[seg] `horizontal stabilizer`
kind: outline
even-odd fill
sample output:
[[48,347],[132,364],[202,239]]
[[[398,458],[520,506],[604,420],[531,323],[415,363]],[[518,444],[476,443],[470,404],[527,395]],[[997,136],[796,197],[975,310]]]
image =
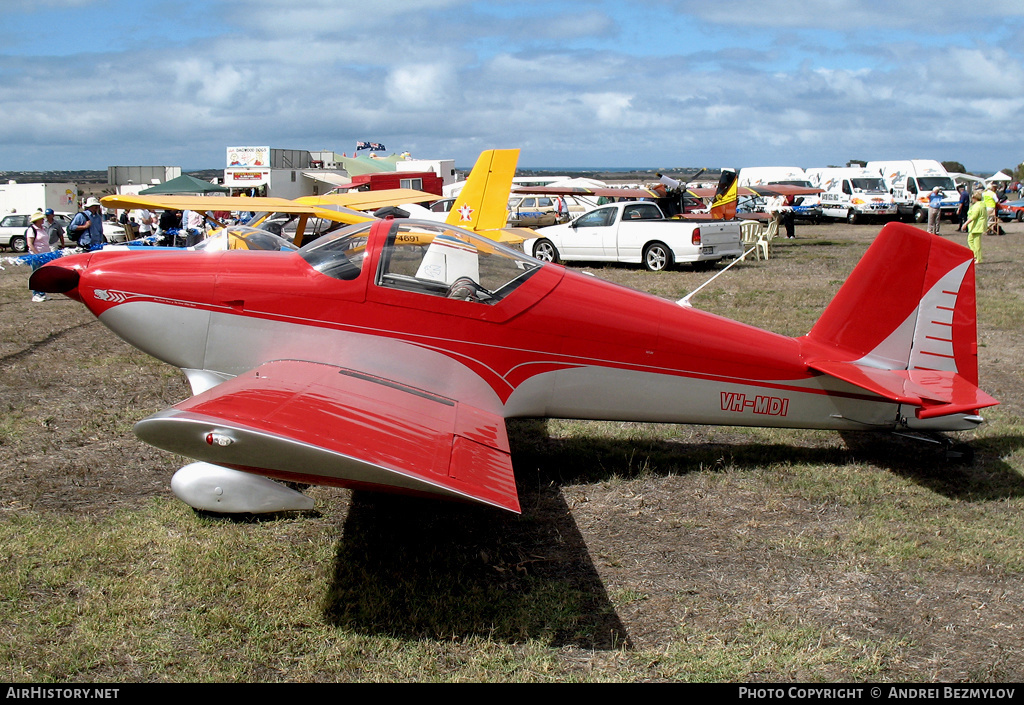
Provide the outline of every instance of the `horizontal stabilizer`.
[[415,494],[428,494],[478,502],[518,512],[519,506],[504,419],[490,412],[398,382],[339,367],[302,361],[284,360],[267,363],[136,424],[135,433],[149,444],[199,460],[284,480]]
[[890,370],[873,368],[854,363],[828,360],[814,360],[807,363],[810,368],[897,402],[918,406],[916,416],[922,419],[958,413],[967,413],[998,404],[996,400],[981,390],[975,385],[954,372],[918,369],[914,370]]

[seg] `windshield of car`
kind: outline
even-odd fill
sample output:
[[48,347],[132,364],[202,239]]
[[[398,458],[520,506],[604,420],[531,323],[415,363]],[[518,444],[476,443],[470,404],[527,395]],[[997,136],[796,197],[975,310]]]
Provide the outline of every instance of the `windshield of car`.
[[922,191],[929,191],[937,187],[943,190],[955,190],[955,186],[952,179],[947,176],[937,176],[935,177],[918,177],[917,181]]
[[596,209],[579,217],[574,223],[574,227],[580,228],[591,227],[607,227],[614,223],[616,215],[616,208],[613,207],[609,208],[602,208]]
[[855,178],[851,179],[853,187],[856,190],[868,192],[885,192],[886,190],[883,182],[881,178]]

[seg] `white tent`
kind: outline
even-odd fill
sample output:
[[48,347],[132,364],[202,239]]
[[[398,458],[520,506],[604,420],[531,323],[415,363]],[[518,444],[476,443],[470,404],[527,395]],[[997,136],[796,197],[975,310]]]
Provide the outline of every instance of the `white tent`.
[[986,179],[985,182],[1002,181],[1011,181],[1011,177],[1007,175],[1000,171]]
[[984,183],[985,179],[970,174],[954,172],[950,172],[949,176],[953,178],[957,183],[968,183],[966,182]]

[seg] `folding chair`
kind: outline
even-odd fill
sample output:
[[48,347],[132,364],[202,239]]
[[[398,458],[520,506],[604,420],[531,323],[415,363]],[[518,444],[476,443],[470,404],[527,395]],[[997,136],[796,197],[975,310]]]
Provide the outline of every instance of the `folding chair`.
[[766,230],[760,235],[758,242],[758,246],[763,254],[765,260],[769,260],[769,247],[770,241],[774,239],[778,234],[780,222],[780,218],[776,216],[771,219]]
[[760,252],[758,248],[759,242],[763,229],[761,223],[752,220],[741,223],[741,228],[742,244],[744,253],[753,247],[756,259],[760,259]]

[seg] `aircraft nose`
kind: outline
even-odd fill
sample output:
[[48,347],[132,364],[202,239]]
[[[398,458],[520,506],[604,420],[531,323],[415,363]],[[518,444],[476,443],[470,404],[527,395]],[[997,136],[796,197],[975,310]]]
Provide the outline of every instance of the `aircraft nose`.
[[40,291],[48,293],[62,293],[73,299],[82,301],[77,293],[82,271],[87,268],[91,254],[80,256],[75,256],[48,263],[38,269],[31,274],[29,281],[29,288],[34,291]]

